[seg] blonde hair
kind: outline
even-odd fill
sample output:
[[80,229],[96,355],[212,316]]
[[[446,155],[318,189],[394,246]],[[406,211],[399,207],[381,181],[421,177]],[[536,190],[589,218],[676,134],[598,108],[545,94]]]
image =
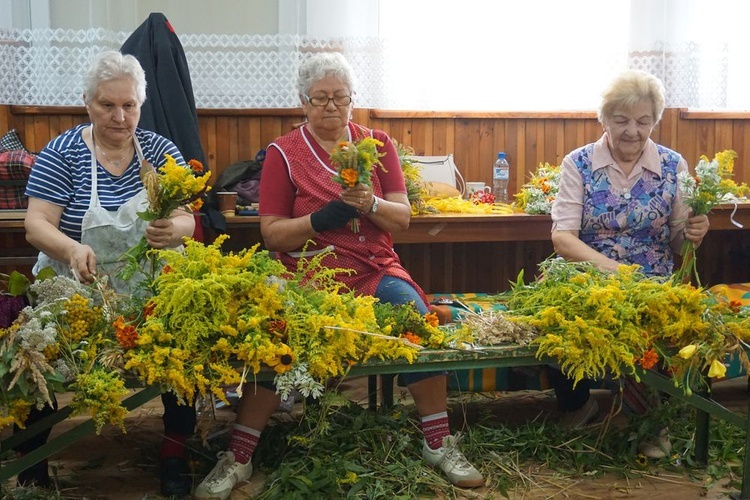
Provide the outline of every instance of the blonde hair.
[[665,105],[665,91],[663,83],[655,76],[646,72],[638,70],[629,70],[617,76],[602,93],[602,99],[598,111],[598,121],[603,124],[605,118],[611,117],[615,108],[622,107],[629,108],[640,102],[647,101],[651,102],[653,109],[653,117],[655,125],[660,121]]

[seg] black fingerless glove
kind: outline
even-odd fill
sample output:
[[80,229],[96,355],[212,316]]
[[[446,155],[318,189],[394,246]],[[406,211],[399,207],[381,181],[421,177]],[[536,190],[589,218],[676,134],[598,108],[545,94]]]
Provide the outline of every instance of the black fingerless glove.
[[350,219],[360,216],[355,208],[339,200],[335,200],[329,202],[321,209],[311,214],[310,218],[313,229],[318,233],[333,229],[337,229],[346,225]]

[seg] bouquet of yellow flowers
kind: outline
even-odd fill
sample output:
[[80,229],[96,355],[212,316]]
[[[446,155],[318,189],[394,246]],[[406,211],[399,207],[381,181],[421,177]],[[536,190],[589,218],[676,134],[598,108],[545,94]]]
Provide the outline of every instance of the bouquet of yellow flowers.
[[[678,182],[684,201],[690,208],[693,215],[708,215],[715,206],[747,194],[750,190],[744,183],[739,185],[732,180],[734,161],[737,157],[737,153],[732,150],[724,150],[716,154],[710,162],[706,156],[701,157],[696,167],[694,176],[687,172],[679,172],[678,177]],[[695,246],[691,241],[685,240],[682,250],[682,265],[675,273],[675,280],[684,281],[694,278],[699,286],[700,280],[697,271],[695,255]]]
[[[382,142],[372,137],[366,137],[356,142],[341,141],[331,153],[330,159],[332,166],[338,171],[333,180],[346,188],[351,188],[358,184],[372,186],[371,176],[374,168],[378,165],[385,170],[379,158],[385,155],[376,149],[383,146]],[[351,228],[354,233],[359,232],[359,222],[357,217],[351,220]]]
[[256,376],[264,369],[265,376],[272,376],[278,391],[285,399],[294,389],[306,396],[319,397],[328,378],[344,376],[351,365],[373,358],[415,360],[420,348],[441,346],[458,340],[437,327],[435,317],[422,317],[410,305],[398,307],[381,304],[374,297],[357,295],[344,289],[334,276],[347,270],[327,268],[321,265],[323,254],[301,261],[297,272],[291,273],[277,260],[255,247],[236,253],[221,254],[220,246],[227,236],[222,234],[211,246],[188,240],[184,253],[168,249],[156,251],[166,264],[154,282],[155,295],[145,304],[144,312],[136,317],[124,317],[116,323],[118,337],[133,347],[126,351],[126,369],[133,370],[145,384],[159,384],[186,401],[191,401],[196,392],[225,400],[224,386],[241,385],[249,375]]
[[525,285],[520,278],[506,298],[509,311],[505,317],[513,322],[528,324],[542,333],[532,343],[538,346],[537,356],[555,357],[566,374],[578,381],[584,378],[599,378],[610,374],[616,377],[637,374],[636,368],[649,369],[659,363],[668,369],[677,385],[689,392],[694,385],[702,382],[701,372],[709,368],[709,376],[722,376],[726,370],[723,363],[728,355],[737,354],[745,369],[750,365],[744,347],[750,338],[750,311],[743,312],[734,304],[699,288],[665,279],[649,278],[639,272],[637,266],[620,265],[616,273],[601,272],[589,263],[568,262],[560,259],[549,259],[541,264],[542,278]]
[[[204,168],[201,162],[197,160],[190,160],[187,165],[179,165],[173,156],[166,154],[167,162],[156,171],[147,161],[142,165],[140,175],[147,193],[149,205],[147,210],[138,214],[141,219],[151,221],[168,217],[175,210],[181,207],[185,207],[192,212],[200,209],[203,203],[202,197],[211,188],[207,184],[212,172],[204,172]],[[122,270],[121,277],[125,280],[131,279],[139,269],[149,249],[147,240],[143,237],[138,244],[127,252],[123,257],[129,264]]]
[[540,163],[536,171],[533,173],[531,178],[515,196],[514,207],[529,214],[547,214],[551,213],[552,205],[558,193],[561,175],[561,167],[544,163]]

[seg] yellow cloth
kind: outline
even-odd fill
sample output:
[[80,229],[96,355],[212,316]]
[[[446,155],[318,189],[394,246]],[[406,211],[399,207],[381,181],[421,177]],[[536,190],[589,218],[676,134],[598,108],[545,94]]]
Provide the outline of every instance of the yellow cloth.
[[708,289],[712,293],[726,297],[730,301],[739,302],[743,306],[750,306],[750,283],[739,283],[737,284],[722,284],[716,285]]

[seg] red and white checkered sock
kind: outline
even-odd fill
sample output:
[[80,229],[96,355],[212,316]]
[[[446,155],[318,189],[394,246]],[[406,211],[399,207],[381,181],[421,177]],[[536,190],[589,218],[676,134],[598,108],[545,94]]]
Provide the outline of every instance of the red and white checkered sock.
[[450,435],[449,421],[447,412],[442,412],[422,417],[421,418],[421,425],[424,436],[428,446],[432,449],[436,449],[440,448],[444,437]]
[[245,465],[250,460],[259,441],[261,433],[260,431],[235,423],[229,442],[228,451],[233,452],[236,461]]

